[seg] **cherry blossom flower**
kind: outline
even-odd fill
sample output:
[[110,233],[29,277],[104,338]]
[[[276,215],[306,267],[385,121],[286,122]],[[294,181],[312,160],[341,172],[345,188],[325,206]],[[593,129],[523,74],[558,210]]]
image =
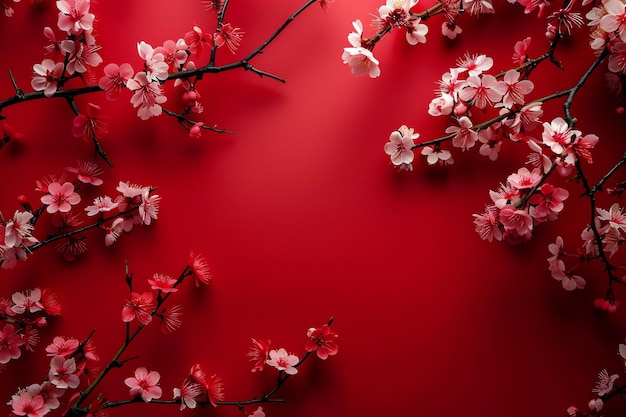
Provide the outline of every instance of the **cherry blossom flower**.
[[151,314],[154,308],[153,299],[153,294],[150,292],[144,292],[140,294],[136,292],[132,292],[129,300],[126,301],[122,311],[122,321],[126,322],[130,322],[136,318],[142,325],[146,325],[150,323],[152,319],[152,315]]
[[179,329],[182,324],[182,305],[173,305],[164,310],[161,316],[161,329],[164,334],[168,334],[173,333]]
[[48,375],[49,381],[58,388],[73,389],[78,387],[81,379],[76,374],[77,370],[74,358],[70,358],[66,359],[64,356],[57,355],[52,358],[50,364],[50,369]]
[[68,74],[78,73],[82,74],[88,71],[88,67],[96,67],[104,61],[97,52],[102,47],[95,45],[90,46],[80,42],[76,42],[76,46],[66,67]]
[[31,212],[27,211],[24,212],[16,211],[12,219],[5,224],[4,231],[4,245],[10,248],[22,245],[25,240],[27,245],[31,243],[36,243],[39,241],[31,234],[35,226],[31,222],[33,215]]
[[609,71],[620,74],[626,70],[626,43],[620,39],[615,41],[608,44],[608,49],[610,52],[608,66]]
[[602,221],[607,221],[609,226],[610,227],[616,230],[620,230],[626,233],[626,215],[622,214],[622,209],[619,205],[619,203],[614,203],[609,209],[608,211],[604,209],[598,207],[596,210],[598,214],[597,218]]
[[105,246],[109,247],[116,242],[119,237],[124,229],[124,219],[119,217],[114,219],[110,226],[102,225],[101,224],[101,228],[105,231]]
[[549,264],[549,270],[551,271],[561,269],[557,262],[562,262],[559,258],[563,253],[563,247],[564,243],[562,237],[558,236],[555,242],[548,245],[548,249],[551,255],[547,260]]
[[433,165],[439,162],[439,163],[443,164],[447,163],[451,163],[452,157],[450,151],[436,147],[426,146],[422,148],[421,154],[427,157],[427,162],[429,165]]
[[426,43],[426,36],[429,30],[427,25],[420,23],[421,19],[420,18],[410,19],[409,24],[406,28],[406,35],[405,35],[407,42],[411,45],[415,45],[419,43]]
[[506,91],[506,86],[502,81],[498,81],[494,76],[486,74],[481,77],[477,76],[471,76],[467,78],[466,85],[459,93],[459,98],[466,102],[470,102],[479,109],[483,109],[488,105],[492,106],[495,103],[501,100]]
[[140,395],[144,402],[149,402],[153,399],[157,399],[161,397],[162,393],[162,389],[158,386],[160,375],[157,371],[148,372],[145,367],[138,367],[135,371],[134,377],[127,377],[124,382],[130,389],[130,396],[133,398]]
[[53,342],[44,349],[48,352],[47,356],[69,356],[77,350],[79,346],[79,342],[77,339],[71,338],[66,339],[61,336],[56,336],[53,340]]
[[410,9],[418,3],[418,0],[386,0],[386,5],[380,6],[378,10],[381,20],[387,24],[393,26],[405,27],[410,24],[408,21],[411,16]]
[[34,313],[41,310],[41,306],[39,303],[41,299],[41,290],[38,288],[34,288],[36,289],[26,291],[25,293],[21,292],[17,292],[12,295],[12,300],[14,304],[11,309],[14,313],[19,314],[23,314],[28,311],[30,313]]
[[180,410],[183,410],[187,407],[191,409],[195,408],[197,404],[196,399],[199,396],[203,393],[203,388],[200,384],[187,380],[185,380],[181,387],[173,389],[173,398],[176,399],[181,398],[181,403]]
[[626,42],[626,5],[620,0],[606,0],[603,4],[607,14],[601,18],[599,25],[605,32],[617,32],[622,41]]
[[203,386],[204,388],[206,385],[206,379],[207,379],[205,371],[202,368],[200,364],[196,363],[191,368],[189,373],[189,377],[191,381],[199,384]]
[[154,48],[154,53],[158,53],[164,56],[164,62],[168,64],[170,73],[172,73],[181,70],[188,58],[187,51],[188,47],[183,38],[181,38],[176,42],[169,40],[164,41],[162,46]]
[[57,250],[63,254],[63,258],[68,262],[72,262],[78,257],[85,253],[87,249],[84,236],[71,236],[58,244]]
[[12,359],[18,359],[21,355],[21,351],[19,347],[23,345],[24,341],[19,333],[16,333],[14,325],[6,322],[0,332],[0,364],[6,364]]
[[97,186],[101,185],[104,181],[96,176],[103,174],[104,172],[99,166],[98,164],[92,161],[79,161],[76,167],[66,167],[65,170],[67,172],[75,175],[80,182]]
[[201,282],[208,285],[212,277],[207,263],[203,255],[199,254],[197,256],[194,252],[190,252],[188,263],[191,272],[195,278],[196,287],[199,287]]
[[298,365],[299,359],[296,355],[290,354],[283,348],[276,350],[271,350],[269,353],[269,358],[266,362],[267,365],[272,366],[279,370],[284,372],[289,375],[295,375],[298,371],[295,365]]
[[224,385],[220,377],[215,374],[206,379],[205,387],[207,396],[211,404],[215,407],[217,406],[217,402],[223,401],[225,397],[224,390]]
[[448,39],[452,40],[462,33],[462,29],[459,25],[452,21],[447,21],[442,23],[442,35],[447,37]]
[[247,355],[254,364],[251,372],[263,371],[265,363],[269,358],[269,348],[271,344],[271,340],[259,340],[252,338],[252,346],[247,354]]
[[392,132],[389,138],[389,142],[385,144],[384,149],[386,153],[390,156],[391,162],[395,165],[409,164],[414,160],[414,155],[412,148],[414,145],[414,140],[419,138],[419,134],[414,134],[412,128],[403,125],[396,131]]
[[520,105],[524,105],[524,95],[528,94],[534,89],[534,84],[529,80],[519,80],[520,74],[518,71],[512,69],[505,73],[503,81],[506,86],[506,90],[502,98],[502,102],[504,106],[510,109],[515,104]]
[[102,138],[107,132],[107,127],[100,115],[101,107],[92,103],[88,103],[87,110],[87,114],[79,114],[74,118],[73,123],[72,133],[74,137],[81,138],[86,141],[90,141],[96,138]]
[[564,206],[563,201],[569,197],[569,192],[564,189],[552,186],[551,184],[545,183],[539,188],[539,192],[533,195],[529,200],[529,202],[532,206],[530,209],[530,213],[533,218],[538,221],[549,220],[555,220],[557,214],[561,212]]
[[89,12],[90,3],[89,0],[58,0],[56,4],[59,11],[57,24],[60,29],[68,32],[74,35],[78,34],[84,31],[88,31],[92,30],[95,16]]
[[74,187],[72,183],[66,182],[62,185],[55,181],[48,185],[48,193],[40,198],[41,202],[47,205],[46,211],[51,214],[58,212],[68,212],[71,210],[71,206],[78,204],[81,200],[80,195],[74,192]]
[[205,9],[209,11],[213,11],[217,13],[221,12],[225,2],[225,0],[202,0],[202,4],[204,5]]
[[377,78],[380,74],[379,61],[374,57],[372,51],[363,47],[361,42],[363,30],[363,26],[360,20],[358,19],[352,22],[355,32],[351,32],[348,36],[348,40],[352,46],[345,48],[342,57],[343,63],[350,65],[353,76],[359,76],[367,74],[372,78]]
[[542,17],[545,7],[550,5],[550,2],[547,0],[519,0],[520,4],[525,7],[524,14],[531,14],[534,10],[538,8],[538,18]]
[[338,346],[336,341],[338,337],[337,333],[332,332],[329,325],[324,325],[321,327],[308,329],[307,334],[308,339],[305,345],[305,350],[308,352],[315,352],[320,359],[324,360],[333,355],[337,354]]
[[457,61],[457,66],[456,70],[460,73],[467,71],[468,73],[468,77],[477,76],[490,69],[493,65],[493,59],[483,54],[479,55],[473,55],[467,54],[463,57]]
[[[134,184],[131,184],[127,182],[120,181],[115,189],[119,192],[126,198],[132,199],[140,196],[144,194],[150,190],[150,187],[145,187]],[[126,208],[120,208],[121,211],[126,210]]]
[[33,384],[26,387],[26,391],[33,397],[38,395],[42,397],[46,406],[51,410],[57,409],[60,405],[59,397],[61,397],[65,392],[65,390],[57,387],[48,381],[44,381],[41,385],[37,384]]
[[152,220],[156,220],[158,217],[159,203],[161,199],[159,195],[154,194],[150,194],[149,191],[145,191],[142,195],[142,200],[138,210],[142,223],[146,225],[150,225]]
[[498,138],[492,125],[485,129],[480,130],[478,133],[478,139],[482,144],[479,149],[479,153],[484,156],[488,156],[491,161],[497,160],[500,149],[502,145],[502,141]]
[[477,132],[471,129],[473,125],[470,119],[466,116],[463,116],[458,119],[459,126],[450,126],[444,131],[448,134],[454,134],[452,141],[452,145],[459,148],[466,150],[474,146],[474,145],[478,139],[478,135]]
[[144,66],[147,77],[152,81],[160,80],[162,81],[168,78],[169,64],[165,62],[165,58],[163,54],[156,52],[151,45],[143,41],[142,41],[137,44],[138,54],[144,61]]
[[531,43],[532,39],[531,37],[528,37],[523,40],[515,43],[514,49],[514,53],[512,57],[514,64],[520,66],[524,64],[528,59],[527,51]]
[[161,104],[167,101],[167,97],[163,95],[163,91],[158,81],[151,80],[145,72],[138,72],[133,79],[129,79],[126,83],[127,87],[134,93],[131,98],[131,102],[135,108],[139,107],[137,114],[143,121],[153,116],[159,116],[162,112]]
[[560,155],[564,153],[566,148],[570,146],[581,134],[580,131],[571,129],[562,117],[558,117],[549,123],[547,122],[543,123],[544,130],[542,136],[543,143],[547,146],[556,154]]
[[521,167],[516,173],[510,174],[507,178],[507,182],[513,187],[517,189],[526,189],[531,188],[538,184],[541,180],[541,175],[538,168],[533,169],[533,171],[529,171],[527,167]]
[[230,51],[234,54],[239,47],[244,33],[239,29],[241,28],[234,27],[229,23],[227,23],[222,25],[218,31],[214,35],[214,39],[216,47],[220,47],[225,44]]
[[558,265],[561,267],[559,269],[551,270],[551,274],[554,279],[561,282],[563,288],[568,291],[572,291],[576,289],[583,289],[586,285],[586,281],[582,277],[577,275],[573,275],[565,271],[563,262],[559,261]]
[[58,88],[58,82],[63,73],[64,66],[62,62],[55,63],[52,59],[44,59],[41,64],[37,64],[33,65],[33,70],[35,74],[31,81],[32,88],[37,91],[43,91],[46,97],[52,97]]
[[212,34],[206,33],[205,34],[204,29],[198,26],[193,26],[192,30],[187,32],[184,37],[184,42],[188,45],[189,51],[193,56],[200,57],[205,49],[212,49]]
[[101,196],[95,198],[92,205],[86,207],[85,210],[88,216],[94,216],[100,213],[105,213],[110,211],[118,207],[119,203],[117,202],[113,202],[109,196]]
[[454,104],[454,100],[451,94],[442,92],[438,97],[436,97],[430,102],[428,112],[431,116],[435,116],[450,115],[452,112]]
[[494,206],[487,206],[483,214],[473,214],[475,227],[475,230],[483,240],[491,242],[495,239],[500,242],[503,238],[502,229],[499,220],[499,209]]
[[533,219],[526,210],[519,209],[509,203],[501,209],[499,213],[499,219],[506,231],[515,231],[520,236],[526,235],[533,227]]
[[177,283],[177,280],[168,275],[159,273],[155,273],[152,278],[148,278],[148,282],[151,286],[151,289],[158,290],[165,293],[175,292],[179,290],[173,286]]
[[616,374],[609,376],[609,375],[606,369],[601,370],[598,375],[598,380],[596,386],[592,391],[592,392],[596,393],[601,397],[609,393],[613,390],[614,385],[614,381],[620,377]]
[[131,65],[126,63],[119,66],[111,62],[104,67],[104,75],[98,82],[99,87],[105,91],[105,95],[108,100],[113,101],[117,99],[121,90],[126,87],[126,83],[133,78],[134,71]]
[[495,12],[492,4],[492,0],[463,0],[464,5],[464,9],[472,15],[476,16],[482,14],[490,14]]
[[201,137],[202,133],[202,128],[205,124],[203,122],[199,122],[194,124],[190,129],[189,127],[189,137],[193,139],[198,139]]
[[12,396],[10,403],[14,414],[18,416],[35,417],[42,417],[49,412],[49,408],[41,395],[31,395],[29,392],[25,391],[17,395]]

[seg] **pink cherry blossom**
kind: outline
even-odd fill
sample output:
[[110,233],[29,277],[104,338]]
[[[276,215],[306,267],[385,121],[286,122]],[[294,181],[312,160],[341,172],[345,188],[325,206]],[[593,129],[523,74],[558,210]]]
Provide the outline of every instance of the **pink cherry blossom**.
[[161,199],[159,195],[154,194],[150,194],[149,191],[145,191],[142,195],[142,200],[138,210],[143,224],[150,225],[152,220],[156,220],[158,217],[159,204]]
[[66,359],[64,356],[57,355],[52,358],[50,364],[50,369],[48,375],[48,380],[58,388],[68,388],[73,389],[78,387],[80,383],[80,379],[78,375],[76,375],[77,370],[74,358],[70,358]]
[[26,245],[39,241],[31,234],[35,226],[30,222],[34,215],[28,211],[22,212],[16,211],[12,219],[6,223],[4,230],[4,244],[9,248],[20,246],[25,241]]
[[173,305],[162,311],[161,322],[161,330],[164,334],[168,334],[173,333],[181,327],[182,323],[182,316],[183,314],[181,305]]
[[483,214],[473,214],[475,227],[475,230],[483,240],[486,240],[490,242],[494,239],[501,241],[503,237],[502,230],[499,220],[499,209],[494,206],[487,206]]
[[60,11],[58,15],[58,25],[59,29],[66,31],[74,35],[81,33],[83,31],[88,31],[92,29],[95,16],[89,12],[90,3],[89,0],[58,0],[56,3],[57,7]]
[[[124,229],[124,224],[125,220],[120,217],[114,219],[112,223],[108,226],[102,225],[101,227],[105,232],[105,246],[109,247],[116,242],[119,237]],[[118,204],[117,202],[113,204]]]
[[144,402],[149,402],[153,399],[157,399],[161,397],[162,393],[162,389],[158,385],[160,378],[160,374],[156,371],[149,372],[145,367],[138,367],[135,371],[134,377],[126,378],[124,382],[130,389],[130,396],[133,398],[140,395]]
[[516,42],[514,49],[514,53],[512,59],[515,65],[521,66],[526,62],[528,58],[527,51],[529,47],[532,40],[531,36],[524,39],[524,40]]
[[58,212],[64,213],[70,211],[72,205],[78,204],[81,200],[80,195],[74,192],[74,187],[72,183],[66,182],[62,185],[58,182],[54,181],[48,185],[48,193],[40,198],[42,203],[47,205],[46,211],[51,214]]
[[33,384],[26,387],[26,391],[33,397],[38,396],[38,395],[42,397],[46,406],[51,410],[57,409],[60,405],[59,397],[60,397],[65,393],[65,389],[62,389],[57,387],[48,381],[41,384]]
[[155,273],[152,278],[148,279],[148,283],[151,285],[151,289],[158,290],[164,293],[169,293],[178,291],[179,290],[173,286],[176,284],[177,280],[168,275],[159,273]]
[[609,43],[608,48],[610,52],[608,66],[609,71],[616,73],[621,73],[626,70],[626,43],[620,39],[614,41]]
[[215,407],[217,406],[217,402],[223,401],[225,397],[224,390],[224,385],[222,379],[214,374],[206,379],[205,387],[206,393],[211,404]]
[[332,332],[329,325],[323,325],[322,327],[312,328],[308,329],[307,334],[308,339],[305,345],[305,350],[308,352],[315,352],[320,359],[324,360],[338,353],[338,346],[336,341],[338,337],[337,333]]
[[373,52],[363,47],[361,42],[363,30],[363,26],[360,20],[358,19],[352,22],[355,32],[351,32],[348,36],[348,40],[352,46],[345,48],[342,57],[343,63],[348,64],[351,68],[353,75],[358,76],[368,74],[371,78],[375,78],[380,75],[379,62],[373,55]]
[[454,99],[450,94],[442,92],[439,96],[432,99],[430,103],[428,112],[431,116],[435,116],[450,115],[452,112],[454,104]]
[[153,294],[150,292],[144,292],[140,294],[136,292],[132,292],[129,300],[126,301],[122,311],[122,320],[125,322],[130,322],[136,318],[142,325],[147,325],[152,321],[152,317],[151,313],[153,312],[155,306],[153,302]]
[[13,413],[18,416],[35,417],[42,417],[48,413],[50,409],[45,403],[44,398],[40,395],[32,395],[28,392],[25,391],[13,396],[10,402]]
[[187,32],[184,37],[184,40],[189,49],[192,56],[200,57],[205,49],[212,50],[212,34],[204,32],[204,29],[196,25],[197,26],[193,26],[192,30]]
[[95,198],[92,205],[86,207],[85,210],[88,216],[94,216],[100,213],[105,213],[110,211],[118,207],[119,203],[117,202],[113,202],[109,196],[101,196]]
[[470,119],[466,116],[463,116],[458,119],[459,126],[450,126],[444,131],[448,134],[454,134],[452,141],[452,145],[461,149],[466,150],[474,146],[478,139],[478,133],[472,129],[473,125]]
[[102,184],[104,181],[96,176],[103,174],[104,172],[98,165],[98,164],[92,161],[79,161],[76,167],[66,167],[65,171],[72,174],[75,174],[77,179],[81,182],[87,184],[98,186]]
[[452,164],[452,157],[450,151],[436,147],[426,146],[422,148],[421,154],[427,157],[427,162],[429,165],[433,165],[437,163],[446,164]]
[[555,154],[560,155],[564,153],[566,148],[572,145],[581,134],[580,131],[571,129],[562,117],[558,117],[549,123],[547,122],[543,123],[544,130],[542,136],[543,143],[551,149]]
[[6,323],[0,331],[0,364],[6,364],[12,359],[18,359],[21,355],[20,346],[24,345],[24,341],[19,333],[16,333],[14,324]]
[[489,14],[494,13],[494,9],[492,4],[492,0],[463,0],[465,9],[467,12],[468,10],[471,15],[476,16],[482,14]]
[[463,57],[457,61],[457,66],[456,70],[460,73],[467,71],[468,73],[468,77],[477,76],[490,69],[493,65],[493,59],[482,54],[480,55],[473,55],[467,54]]
[[622,214],[622,209],[618,203],[614,203],[609,209],[608,211],[604,209],[598,207],[596,210],[598,214],[598,219],[602,221],[607,221],[610,227],[616,230],[620,230],[626,233],[626,215]]
[[471,76],[467,78],[466,85],[459,93],[459,98],[466,102],[470,102],[479,109],[483,109],[488,105],[493,106],[493,104],[501,100],[506,91],[506,86],[504,82],[497,80],[494,76],[486,74],[481,77],[477,76]]
[[151,80],[145,72],[138,72],[133,79],[129,79],[126,84],[129,89],[134,92],[131,98],[131,102],[135,108],[139,107],[137,114],[143,121],[153,116],[159,116],[162,112],[161,104],[168,100],[164,94],[159,82]]
[[165,58],[163,54],[158,52],[149,44],[143,41],[142,41],[137,44],[138,54],[144,61],[144,67],[147,77],[152,81],[160,80],[162,81],[168,78],[169,64],[165,62]]
[[79,73],[82,74],[88,71],[89,67],[96,67],[102,63],[103,61],[102,57],[97,53],[102,47],[95,45],[88,45],[82,42],[76,42],[76,47],[71,55],[66,68],[67,72],[71,75],[75,73]]
[[505,73],[503,81],[506,87],[506,90],[503,96],[502,102],[506,108],[512,108],[514,104],[520,105],[524,105],[524,96],[532,91],[535,85],[529,80],[519,80],[520,74],[518,71],[512,69]]
[[421,19],[417,18],[409,20],[409,25],[407,25],[405,38],[410,45],[415,45],[419,43],[426,43],[426,36],[429,30],[427,25],[420,23]]
[[507,182],[513,187],[517,189],[526,189],[531,188],[538,184],[541,179],[541,175],[540,170],[536,168],[530,171],[525,167],[521,167],[517,172],[512,174],[507,177]]
[[544,8],[550,5],[550,2],[547,0],[519,0],[520,4],[525,7],[524,14],[528,14],[532,13],[535,9],[539,8],[537,17],[542,17],[544,10]]
[[515,231],[519,236],[523,236],[533,229],[533,219],[526,210],[519,209],[509,203],[501,209],[499,213],[499,219],[506,231]]
[[12,300],[14,304],[11,308],[14,313],[19,314],[24,314],[25,312],[34,313],[41,310],[41,306],[40,302],[41,298],[41,291],[39,288],[35,288],[35,289],[24,292],[17,292],[12,295]]
[[52,59],[44,59],[41,64],[37,64],[33,65],[33,70],[35,74],[31,81],[32,88],[37,91],[44,91],[44,95],[47,97],[52,97],[58,88],[58,82],[63,73],[64,66],[62,62],[55,63]]
[[105,95],[108,100],[113,101],[117,99],[121,90],[126,87],[126,83],[133,77],[134,71],[130,64],[125,63],[119,66],[111,62],[104,67],[104,76],[99,80],[98,84],[101,89],[105,90]]
[[559,258],[563,253],[563,247],[564,243],[562,237],[558,236],[556,239],[555,243],[552,243],[548,245],[548,249],[551,255],[547,260],[549,264],[552,264],[558,260]]
[[384,152],[391,157],[391,162],[395,165],[409,164],[413,161],[414,155],[412,148],[414,145],[414,140],[419,138],[419,134],[414,134],[412,128],[403,125],[396,131],[392,132],[389,138],[389,142],[384,145]]
[[200,384],[187,380],[185,380],[181,387],[173,389],[173,398],[176,399],[180,398],[181,402],[180,410],[183,410],[187,407],[191,409],[196,408],[197,403],[196,398],[200,396],[203,392],[203,388]]
[[169,40],[164,41],[163,45],[158,47],[154,48],[154,53],[158,53],[164,56],[164,62],[168,64],[169,68],[168,72],[173,73],[181,70],[187,61],[188,57],[187,51],[188,47],[183,38],[181,38],[176,42]]
[[60,336],[54,338],[52,343],[45,348],[48,356],[69,356],[77,350],[79,346],[79,342],[77,339],[71,338],[66,339]]
[[479,153],[484,156],[488,156],[491,161],[496,161],[502,145],[502,141],[498,137],[495,132],[493,125],[478,132],[478,139],[482,144],[479,149]]
[[530,213],[534,219],[539,221],[548,220],[555,220],[557,214],[561,212],[564,206],[564,202],[569,196],[569,192],[564,189],[552,186],[551,184],[545,183],[539,188],[539,191],[530,198],[529,202],[532,206],[530,209]]
[[462,28],[457,24],[454,22],[447,21],[443,22],[441,27],[442,29],[442,35],[447,37],[448,39],[452,40],[462,33]]
[[607,13],[607,14],[600,19],[600,28],[607,32],[617,32],[622,41],[626,42],[626,5],[620,0],[607,0],[602,3]]
[[606,369],[601,370],[598,375],[598,380],[595,388],[591,391],[598,394],[598,396],[603,396],[609,393],[613,390],[614,385],[614,381],[618,379],[620,375],[614,374],[609,376],[609,375]]
[[295,375],[298,371],[295,365],[298,365],[299,359],[296,355],[290,354],[283,348],[276,350],[271,350],[269,353],[269,358],[266,362],[267,365],[272,366],[279,370],[284,372],[289,375]]

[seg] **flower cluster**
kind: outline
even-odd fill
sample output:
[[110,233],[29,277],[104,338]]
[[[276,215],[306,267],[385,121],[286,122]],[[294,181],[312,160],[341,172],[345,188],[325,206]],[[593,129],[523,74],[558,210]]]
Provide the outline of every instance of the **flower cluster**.
[[62,310],[56,295],[48,288],[33,288],[35,289],[13,293],[10,299],[0,297],[0,365],[7,364],[10,360],[20,358],[23,348],[32,352],[40,341],[40,329],[48,324],[48,317],[60,315]]
[[[13,268],[19,260],[26,260],[28,254],[52,242],[59,241],[57,248],[67,261],[72,261],[87,250],[84,232],[96,227],[103,232],[105,245],[110,247],[124,232],[128,234],[137,224],[150,225],[158,216],[160,196],[153,193],[154,189],[121,181],[116,188],[118,196],[101,195],[94,198],[90,204],[79,211],[79,204],[85,201],[84,196],[89,195],[93,188],[103,184],[103,180],[99,177],[103,172],[98,165],[92,162],[80,162],[75,166],[66,168],[60,176],[49,176],[36,182],[36,189],[41,195],[38,201],[42,204],[36,209],[24,195],[17,198],[23,210],[15,211],[13,218],[0,223],[0,267],[5,268]],[[36,224],[44,213],[48,215],[50,222],[56,231],[41,242],[33,235]],[[94,223],[83,226],[85,216],[94,219]]]

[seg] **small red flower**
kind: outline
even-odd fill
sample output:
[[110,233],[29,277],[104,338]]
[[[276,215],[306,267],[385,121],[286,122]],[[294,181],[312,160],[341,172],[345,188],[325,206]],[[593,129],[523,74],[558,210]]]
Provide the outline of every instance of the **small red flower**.
[[191,252],[189,258],[188,264],[196,279],[195,278],[196,287],[199,287],[201,282],[208,285],[211,279],[211,275],[207,264],[205,258],[201,255],[195,255],[194,252]]
[[324,360],[331,356],[336,354],[338,350],[338,346],[336,342],[338,335],[330,330],[330,326],[324,324],[322,327],[314,328],[310,328],[307,333],[309,339],[306,343],[305,348],[306,351],[311,352],[315,351],[319,358]]
[[152,319],[152,315],[151,314],[154,308],[153,299],[153,294],[149,292],[145,292],[141,294],[132,291],[129,301],[128,299],[122,311],[122,320],[125,322],[130,322],[136,318],[141,324],[146,325],[150,323]]

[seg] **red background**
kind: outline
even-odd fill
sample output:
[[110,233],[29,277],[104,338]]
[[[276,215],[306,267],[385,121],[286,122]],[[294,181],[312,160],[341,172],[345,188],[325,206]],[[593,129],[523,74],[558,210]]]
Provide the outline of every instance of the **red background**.
[[[334,2],[327,14],[316,5],[302,15],[252,64],[287,80],[286,85],[240,70],[206,76],[198,86],[205,109],[202,121],[237,132],[233,135],[208,133],[192,141],[174,120],[165,116],[143,122],[137,118],[127,95],[109,104],[101,93],[79,98],[79,106],[95,101],[109,117],[109,135],[101,142],[116,167],[105,170],[102,194],[114,195],[118,180],[158,187],[162,200],[159,221],[123,236],[113,247],[105,248],[100,235],[89,233],[89,252],[73,264],[65,263],[50,244],[13,269],[0,271],[2,295],[41,285],[58,291],[65,313],[43,332],[40,350],[9,364],[0,381],[0,398],[6,402],[17,388],[42,380],[48,368],[42,349],[56,334],[84,339],[94,327],[98,352],[104,360],[115,352],[124,337],[120,311],[128,292],[124,282],[124,261],[128,261],[139,291],[149,289],[144,280],[157,271],[175,276],[183,269],[190,249],[205,255],[215,278],[210,286],[196,290],[187,285],[178,298],[184,305],[184,323],[179,332],[164,337],[155,327],[147,330],[127,353],[141,358],[110,374],[102,388],[108,400],[128,398],[123,381],[139,365],[161,372],[165,399],[195,361],[224,378],[227,400],[249,399],[273,386],[273,373],[251,374],[246,356],[251,337],[264,338],[301,356],[307,328],[334,317],[341,348],[337,357],[307,362],[278,395],[288,403],[263,405],[268,416],[316,416],[443,415],[490,416],[563,415],[572,402],[584,407],[602,367],[618,372],[617,344],[624,341],[623,311],[610,318],[593,310],[591,301],[602,294],[605,283],[599,266],[586,269],[589,286],[583,291],[566,293],[547,271],[547,246],[560,233],[572,249],[589,218],[588,205],[575,184],[566,185],[572,194],[559,222],[541,225],[529,244],[514,247],[481,241],[474,230],[471,214],[481,212],[492,190],[525,161],[527,148],[507,143],[494,164],[474,151],[454,154],[456,164],[448,168],[429,167],[420,159],[412,173],[395,171],[382,149],[391,131],[404,124],[414,127],[424,140],[441,136],[449,121],[426,115],[438,78],[466,52],[494,56],[494,73],[510,68],[514,42],[533,35],[532,56],[545,52],[544,22],[523,14],[522,8],[498,1],[496,15],[460,20],[464,33],[453,43],[439,35],[440,19],[432,19],[427,44],[409,47],[400,32],[389,35],[374,50],[383,70],[380,79],[355,78],[339,59],[355,18],[367,23],[382,1],[341,1]],[[72,113],[62,100],[40,100],[6,108],[2,113],[26,138],[0,150],[0,208],[6,219],[18,208],[15,197],[22,193],[37,202],[34,181],[94,155],[92,146],[71,136]],[[140,64],[135,44],[143,39],[154,46],[182,36],[195,23],[210,27],[211,17],[198,1],[110,0],[91,4],[98,20],[96,35],[105,62]],[[19,85],[29,92],[32,65],[42,60],[43,26],[56,26],[56,11],[51,1],[38,8],[25,1],[15,5],[16,16],[1,21],[0,97],[13,95],[6,69],[11,69]],[[579,130],[600,135],[592,177],[623,152],[623,118],[614,114],[616,101],[608,94],[600,71],[591,78],[573,107]],[[231,1],[226,19],[246,33],[239,53],[219,52],[218,65],[242,58],[266,38],[301,4],[298,0]],[[585,27],[559,51],[567,72],[546,64],[534,73],[535,98],[572,86],[592,60]],[[145,412],[170,415],[174,407],[137,405],[112,412],[113,416]],[[546,106],[546,120],[561,115],[560,102]],[[214,415],[239,415],[234,407],[211,410]],[[171,97],[165,106],[173,109],[177,101]]]

